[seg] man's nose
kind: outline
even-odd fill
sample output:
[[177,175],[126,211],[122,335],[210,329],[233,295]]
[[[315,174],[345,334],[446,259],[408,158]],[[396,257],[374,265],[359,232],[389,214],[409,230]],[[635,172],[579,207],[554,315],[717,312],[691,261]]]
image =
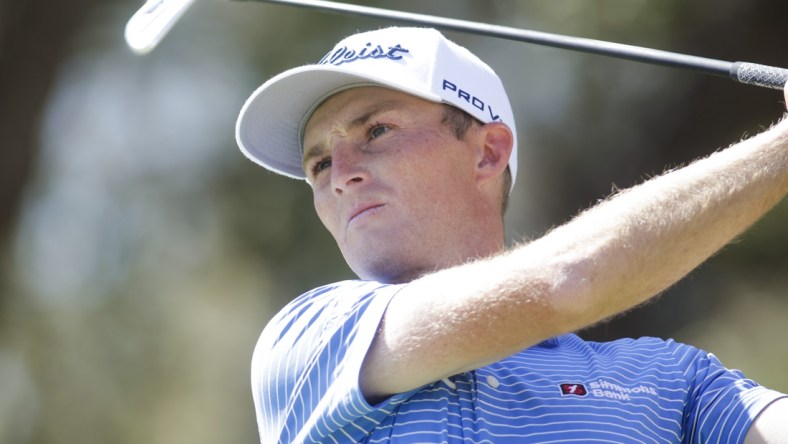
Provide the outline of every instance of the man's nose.
[[331,160],[331,182],[335,193],[340,194],[347,191],[361,184],[369,178],[369,174],[364,161],[364,157],[359,147],[352,143],[339,143],[334,147]]

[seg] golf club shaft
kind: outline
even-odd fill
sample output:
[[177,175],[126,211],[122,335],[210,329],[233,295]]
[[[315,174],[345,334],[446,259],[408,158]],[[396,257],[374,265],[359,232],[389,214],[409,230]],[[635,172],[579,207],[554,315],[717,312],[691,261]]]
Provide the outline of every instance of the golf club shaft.
[[477,22],[413,13],[321,0],[230,0],[234,1],[251,1],[280,4],[368,17],[387,19],[401,22],[506,39],[584,52],[657,65],[687,69],[707,74],[728,78],[741,83],[782,90],[788,81],[788,70],[770,66],[744,62],[730,62],[629,45],[584,38],[561,35]]

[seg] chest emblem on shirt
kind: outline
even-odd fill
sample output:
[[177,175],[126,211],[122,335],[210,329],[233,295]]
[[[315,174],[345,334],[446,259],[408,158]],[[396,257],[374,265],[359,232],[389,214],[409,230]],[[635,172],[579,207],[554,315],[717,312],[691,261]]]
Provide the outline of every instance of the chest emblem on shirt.
[[576,383],[563,383],[558,385],[563,396],[587,396],[588,392],[584,384]]
[[598,398],[604,398],[621,401],[631,401],[637,397],[653,397],[657,396],[657,391],[652,387],[641,384],[634,386],[625,386],[612,382],[603,379],[599,379],[586,384],[576,382],[566,383],[562,383],[558,385],[562,396],[577,396],[584,397],[588,395]]

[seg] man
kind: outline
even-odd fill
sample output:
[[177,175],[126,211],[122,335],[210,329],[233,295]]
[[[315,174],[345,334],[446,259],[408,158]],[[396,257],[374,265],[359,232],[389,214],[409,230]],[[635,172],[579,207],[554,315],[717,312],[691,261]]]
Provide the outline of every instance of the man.
[[787,437],[788,398],[723,367],[714,356],[683,344],[649,338],[601,343],[584,342],[570,333],[632,307],[667,288],[732,239],[782,199],[788,190],[788,121],[710,157],[618,194],[536,241],[505,249],[502,213],[517,170],[517,139],[510,104],[498,76],[477,57],[430,29],[390,28],[352,36],[342,41],[317,64],[293,69],[269,80],[250,97],[238,118],[237,137],[242,151],[254,161],[278,173],[305,179],[312,186],[317,214],[360,279],[323,286],[297,298],[271,320],[261,336],[253,358],[253,390],[261,439],[265,443],[281,442],[508,443],[570,441],[645,442],[760,442]]

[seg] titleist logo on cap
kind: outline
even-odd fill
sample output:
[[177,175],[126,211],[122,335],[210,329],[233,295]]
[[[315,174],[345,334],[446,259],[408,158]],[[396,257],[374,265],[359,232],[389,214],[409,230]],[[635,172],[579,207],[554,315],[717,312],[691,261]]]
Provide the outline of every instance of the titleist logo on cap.
[[408,49],[402,48],[400,44],[393,46],[389,46],[386,50],[380,45],[374,45],[371,43],[367,43],[364,47],[358,50],[349,48],[345,46],[338,47],[327,54],[318,62],[318,65],[327,64],[339,65],[352,62],[357,60],[370,59],[377,59],[384,58],[392,60],[399,60],[403,58],[401,54],[410,53]]

